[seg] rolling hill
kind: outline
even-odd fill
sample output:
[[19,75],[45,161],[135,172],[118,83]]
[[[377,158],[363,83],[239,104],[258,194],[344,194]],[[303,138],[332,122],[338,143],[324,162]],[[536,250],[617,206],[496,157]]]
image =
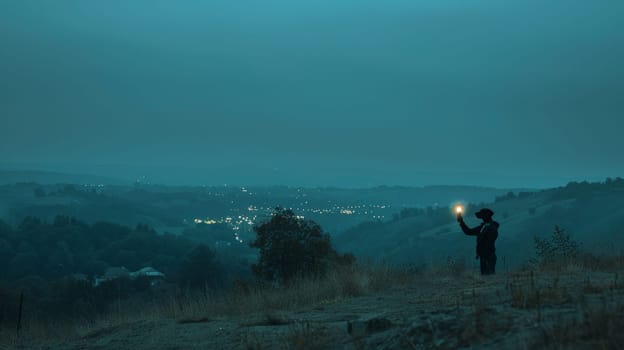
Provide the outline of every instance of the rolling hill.
[[[599,253],[620,253],[624,248],[624,237],[621,233],[624,226],[624,181],[618,178],[604,183],[571,183],[564,187],[534,192],[525,192],[500,197],[492,203],[468,205],[465,219],[469,226],[476,226],[480,221],[470,214],[485,206],[495,211],[494,219],[501,224],[497,248],[500,269],[524,263],[533,256],[533,237],[550,235],[556,225],[561,227],[582,245],[582,249]],[[352,252],[361,258],[394,263],[425,264],[438,263],[450,259],[474,265],[474,238],[465,236],[461,231],[449,207],[426,211],[415,211],[386,222],[369,222],[361,224],[336,236],[335,241],[339,249]]]

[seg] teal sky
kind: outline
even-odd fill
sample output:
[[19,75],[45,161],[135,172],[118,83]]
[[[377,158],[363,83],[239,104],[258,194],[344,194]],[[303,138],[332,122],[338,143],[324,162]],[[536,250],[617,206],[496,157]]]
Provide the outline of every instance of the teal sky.
[[624,25],[624,2],[620,0],[485,1],[467,0],[222,1],[118,0],[0,0],[0,167],[89,173],[127,178],[146,176],[154,182],[212,184],[217,183],[364,186],[384,184],[468,184],[528,187],[559,185],[571,180],[624,176]]

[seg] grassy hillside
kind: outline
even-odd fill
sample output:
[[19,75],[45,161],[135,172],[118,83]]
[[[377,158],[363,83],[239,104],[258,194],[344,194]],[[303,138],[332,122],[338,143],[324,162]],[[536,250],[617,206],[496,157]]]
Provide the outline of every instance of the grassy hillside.
[[[481,221],[474,217],[473,213],[486,205],[496,212],[494,219],[501,224],[498,242],[499,269],[520,264],[532,257],[533,237],[550,235],[555,225],[562,227],[583,245],[583,249],[600,253],[618,253],[624,249],[624,237],[621,233],[624,226],[624,180],[617,179],[601,183],[571,183],[564,187],[536,192],[502,196],[492,203],[468,205],[465,218],[469,226],[476,226]],[[344,232],[336,237],[336,244],[341,250],[354,252],[357,256],[397,263],[434,263],[444,261],[450,258],[474,265],[474,238],[465,236],[461,231],[449,207],[428,210],[413,211],[387,222],[373,222],[365,223]]]
[[465,270],[445,267],[423,270],[401,270],[355,267],[333,273],[323,279],[304,279],[284,288],[248,286],[218,297],[204,293],[182,295],[156,303],[123,303],[104,318],[92,319],[78,319],[54,323],[42,323],[30,315],[25,316],[22,333],[18,337],[13,328],[0,328],[0,348],[67,350],[168,349],[296,349],[305,350],[338,349],[448,349],[467,348],[490,349],[621,349],[624,344],[621,329],[624,325],[624,285],[618,277],[624,262],[621,256],[604,260],[600,268],[582,263],[550,265],[530,270],[517,270],[485,278]]

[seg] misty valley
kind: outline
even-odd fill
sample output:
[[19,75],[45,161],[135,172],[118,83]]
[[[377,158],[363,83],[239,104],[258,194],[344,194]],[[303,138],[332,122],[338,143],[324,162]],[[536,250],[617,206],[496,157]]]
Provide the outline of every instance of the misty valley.
[[[135,183],[128,186],[84,183],[67,184],[26,182],[0,185],[2,216],[0,224],[0,282],[2,335],[12,337],[19,321],[18,333],[43,332],[53,338],[58,329],[79,322],[96,327],[147,313],[199,324],[216,314],[237,314],[241,311],[213,311],[217,304],[226,307],[228,298],[267,298],[266,293],[286,293],[283,288],[295,291],[310,280],[322,285],[328,276],[339,279],[335,298],[357,296],[398,286],[432,271],[464,278],[478,270],[478,261],[473,260],[474,241],[465,238],[456,224],[452,206],[461,198],[466,208],[466,221],[476,223],[469,215],[484,207],[492,208],[501,227],[497,243],[498,269],[500,274],[536,269],[550,257],[557,257],[559,245],[574,242],[573,258],[598,267],[604,259],[623,259],[624,237],[619,233],[624,221],[624,179],[609,179],[602,182],[573,182],[561,187],[543,190],[486,188],[465,186],[385,187],[358,189],[325,188],[216,186],[182,187]],[[293,241],[280,241],[279,258],[271,257],[269,247],[275,247],[281,230],[287,230],[286,237],[300,237]],[[365,287],[361,281],[351,281],[355,286],[341,285],[357,274],[370,274]],[[265,312],[274,308],[260,302],[243,310]],[[399,279],[373,286],[375,278]],[[315,294],[311,301],[326,302],[324,297]],[[319,260],[313,263],[304,259],[317,255]],[[195,305],[202,300],[211,306]],[[290,304],[275,309],[291,309]],[[298,299],[293,305],[306,305]]]
[[501,350],[624,349],[624,39],[624,0],[315,0],[311,1],[171,0],[0,0],[0,350]]

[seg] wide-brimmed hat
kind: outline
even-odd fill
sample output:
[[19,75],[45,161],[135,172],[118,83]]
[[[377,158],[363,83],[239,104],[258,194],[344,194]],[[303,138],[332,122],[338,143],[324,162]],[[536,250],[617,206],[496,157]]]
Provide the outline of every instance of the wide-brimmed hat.
[[491,210],[487,208],[482,208],[481,210],[475,213],[475,216],[480,219],[484,219],[491,218],[494,214],[495,213]]

